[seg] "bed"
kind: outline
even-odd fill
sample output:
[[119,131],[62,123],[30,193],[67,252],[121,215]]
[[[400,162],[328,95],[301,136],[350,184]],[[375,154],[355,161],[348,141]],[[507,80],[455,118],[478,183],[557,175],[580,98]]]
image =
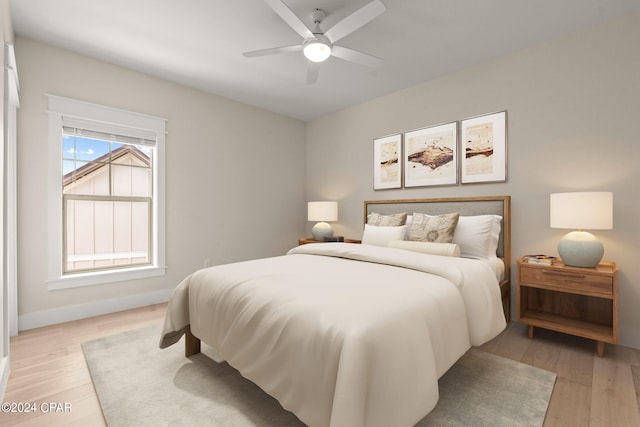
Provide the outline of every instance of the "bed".
[[[472,346],[481,345],[504,330],[508,317],[510,249],[510,196],[487,197],[365,201],[363,243],[321,243],[298,246],[281,256],[217,266],[193,272],[178,285],[169,303],[160,343],[161,349],[174,344],[184,335],[186,356],[199,353],[201,341],[212,347],[220,360],[224,360],[279,401],[282,406],[309,426],[413,426],[433,409],[438,399],[438,379]],[[407,240],[409,227],[415,233],[421,220],[441,219],[453,213],[458,218],[455,233],[467,230],[457,241],[440,244]],[[487,251],[473,239],[481,219],[492,218],[490,256],[474,257],[472,251]],[[383,224],[403,213],[408,213],[411,225]]]

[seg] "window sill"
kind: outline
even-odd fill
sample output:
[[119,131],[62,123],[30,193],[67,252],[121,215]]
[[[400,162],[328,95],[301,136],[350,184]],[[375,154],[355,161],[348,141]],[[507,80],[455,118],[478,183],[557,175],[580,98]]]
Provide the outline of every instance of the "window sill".
[[47,281],[48,285],[48,290],[57,290],[96,285],[141,279],[161,276],[165,275],[166,266],[160,267],[151,266],[111,271],[105,271],[86,273],[82,273],[69,275]]

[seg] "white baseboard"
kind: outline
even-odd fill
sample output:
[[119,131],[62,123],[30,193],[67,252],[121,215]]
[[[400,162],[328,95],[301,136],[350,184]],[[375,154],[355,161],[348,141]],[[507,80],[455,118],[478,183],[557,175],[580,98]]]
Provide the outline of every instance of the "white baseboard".
[[0,402],[4,402],[4,396],[10,372],[9,356],[4,356],[0,361]]
[[98,301],[81,304],[19,315],[18,320],[18,326],[19,330],[25,330],[101,315],[151,305],[168,301],[173,293],[173,288],[169,289],[141,294],[126,296],[119,298]]

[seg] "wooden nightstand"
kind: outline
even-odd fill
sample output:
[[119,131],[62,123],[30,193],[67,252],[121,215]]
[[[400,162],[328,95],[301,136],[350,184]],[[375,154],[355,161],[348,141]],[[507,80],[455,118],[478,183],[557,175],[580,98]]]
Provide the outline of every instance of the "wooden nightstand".
[[516,299],[517,320],[529,326],[528,330],[529,338],[533,337],[534,326],[592,339],[597,342],[597,355],[603,356],[605,343],[618,343],[618,271],[615,262],[603,262],[594,268],[571,267],[558,262],[551,265],[528,263],[526,259],[522,258],[517,261],[516,290]]
[[[298,243],[300,245],[312,243],[325,243],[327,242],[314,240],[313,237],[306,237],[304,238],[299,238]],[[361,243],[361,240],[352,239],[348,239],[344,238],[344,243]]]

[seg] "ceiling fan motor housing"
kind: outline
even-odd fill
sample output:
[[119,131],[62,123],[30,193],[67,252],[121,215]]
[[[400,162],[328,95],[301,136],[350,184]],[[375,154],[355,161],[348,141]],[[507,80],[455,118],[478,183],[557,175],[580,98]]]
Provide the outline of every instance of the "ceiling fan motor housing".
[[325,19],[326,15],[326,14],[323,10],[319,8],[315,8],[312,13],[313,15],[313,21],[315,25],[316,23],[316,27]]

